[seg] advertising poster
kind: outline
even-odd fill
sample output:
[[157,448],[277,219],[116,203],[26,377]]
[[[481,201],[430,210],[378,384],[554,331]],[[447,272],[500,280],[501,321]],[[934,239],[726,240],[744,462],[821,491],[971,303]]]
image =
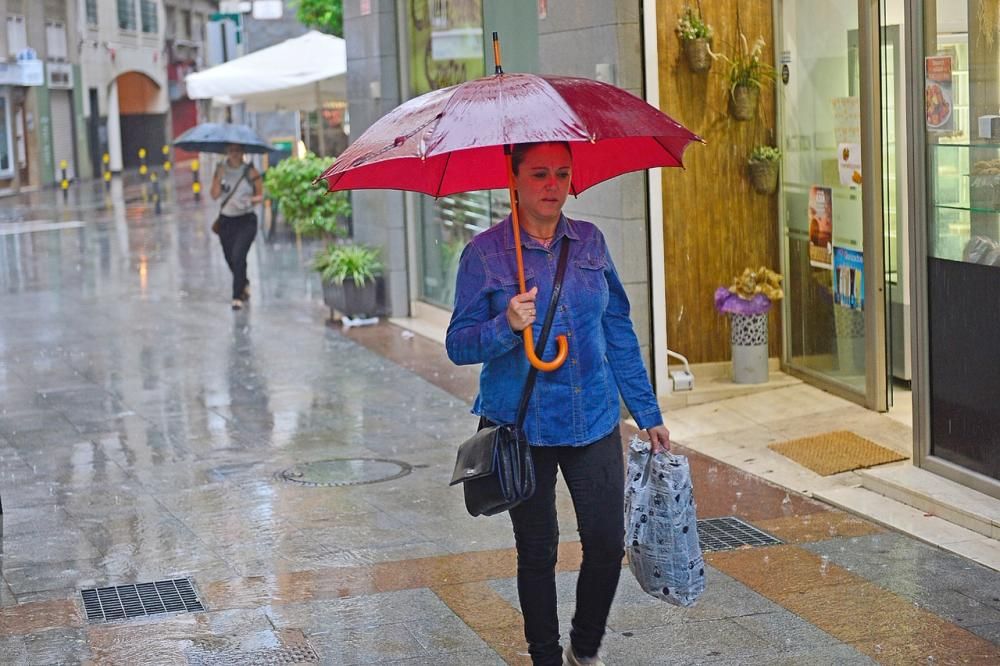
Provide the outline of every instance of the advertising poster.
[[862,183],[861,158],[861,147],[859,143],[842,143],[838,145],[838,165],[840,184],[844,186],[849,186],[860,187]]
[[952,67],[952,56],[933,56],[925,58],[925,116],[926,126],[929,131],[942,132],[951,132],[956,128],[953,114]]
[[854,310],[864,310],[864,286],[863,253],[857,250],[839,247],[835,247],[833,251],[833,282],[834,302],[843,307]]
[[810,188],[809,201],[809,248],[810,264],[814,267],[830,269],[832,265],[832,192],[830,188],[815,185]]
[[407,24],[410,53],[410,74],[411,92],[414,96],[484,76],[482,0],[451,0],[446,3],[433,0],[413,0],[405,4],[408,10]]

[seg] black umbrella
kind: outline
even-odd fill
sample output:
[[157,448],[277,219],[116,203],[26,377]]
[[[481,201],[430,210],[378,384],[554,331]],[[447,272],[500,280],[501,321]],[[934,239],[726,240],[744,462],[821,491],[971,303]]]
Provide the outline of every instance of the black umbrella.
[[185,132],[173,141],[173,145],[182,149],[194,152],[225,153],[228,145],[235,144],[242,146],[246,153],[264,154],[275,149],[263,139],[252,129],[246,125],[225,123],[201,123]]

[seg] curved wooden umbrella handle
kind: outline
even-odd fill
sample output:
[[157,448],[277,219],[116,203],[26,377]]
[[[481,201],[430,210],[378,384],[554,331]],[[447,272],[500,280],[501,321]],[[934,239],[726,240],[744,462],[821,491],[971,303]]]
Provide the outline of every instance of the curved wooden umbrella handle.
[[526,357],[531,365],[543,372],[550,372],[559,368],[565,361],[568,355],[568,342],[566,335],[559,335],[557,338],[558,349],[555,358],[550,361],[545,361],[538,357],[535,350],[532,330],[529,326],[523,332]]
[[[568,341],[566,335],[558,335],[557,340],[558,349],[556,357],[550,361],[544,361],[536,354],[531,326],[527,326],[523,331],[523,335],[526,357],[532,366],[543,372],[550,372],[559,368],[566,360],[568,353]],[[511,146],[505,146],[504,151],[506,156],[512,217],[519,284],[520,294],[527,292],[524,275],[522,249],[521,248],[516,193],[512,163]]]

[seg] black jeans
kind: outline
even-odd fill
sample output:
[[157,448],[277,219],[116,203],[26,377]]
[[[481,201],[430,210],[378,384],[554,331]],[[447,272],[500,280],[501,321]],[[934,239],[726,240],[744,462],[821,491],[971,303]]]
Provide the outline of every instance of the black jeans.
[[220,216],[221,221],[219,233],[219,237],[227,263],[233,275],[232,294],[232,299],[241,299],[245,289],[249,282],[246,276],[247,272],[247,265],[246,258],[257,233],[257,215],[251,212],[238,217]]
[[559,539],[555,497],[557,467],[561,470],[574,504],[583,554],[576,590],[576,606],[570,637],[575,653],[582,658],[597,654],[605,631],[607,618],[618,584],[624,553],[624,466],[620,432],[617,426],[609,435],[589,445],[580,447],[532,447],[536,478],[536,491],[532,497],[509,512],[513,524],[518,558],[517,571],[518,592],[525,625],[525,636],[535,665],[562,665],[557,609],[555,569]]

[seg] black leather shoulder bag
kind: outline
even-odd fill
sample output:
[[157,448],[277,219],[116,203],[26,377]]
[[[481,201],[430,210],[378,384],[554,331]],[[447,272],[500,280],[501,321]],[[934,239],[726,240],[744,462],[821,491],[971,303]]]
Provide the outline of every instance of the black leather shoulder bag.
[[[522,428],[538,371],[532,366],[525,381],[515,423],[495,425],[481,429],[459,447],[456,463],[450,485],[463,483],[465,502],[468,511],[472,516],[497,514],[510,509],[531,497],[535,488],[535,474],[530,448]],[[544,351],[560,295],[567,262],[570,242],[568,238],[563,238],[562,245],[550,302],[536,348]]]

